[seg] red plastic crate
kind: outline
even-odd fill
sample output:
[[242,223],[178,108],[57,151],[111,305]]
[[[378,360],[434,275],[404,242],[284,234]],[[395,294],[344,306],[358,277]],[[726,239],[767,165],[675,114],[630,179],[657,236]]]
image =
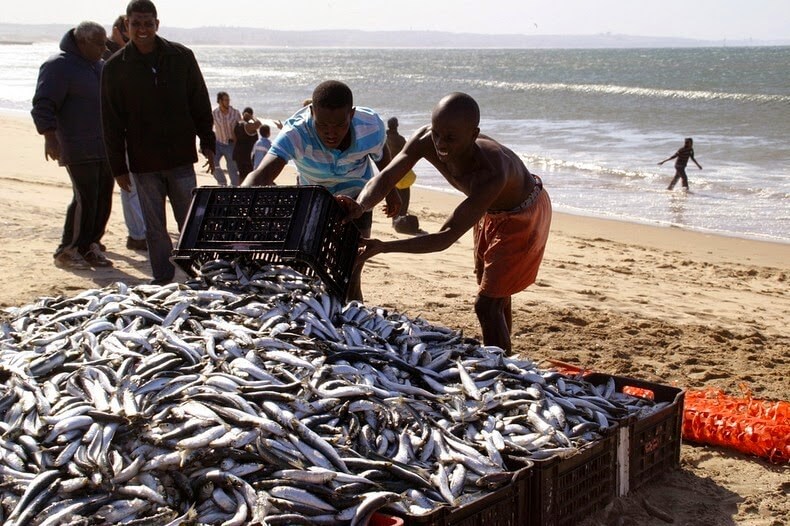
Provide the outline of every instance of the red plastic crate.
[[333,197],[325,188],[318,186],[268,186],[247,188],[227,187],[199,187],[195,189],[189,212],[173,257],[174,261],[190,275],[195,277],[203,263],[215,259],[238,259],[267,264],[285,264],[311,277],[319,277],[330,292],[344,300],[358,251],[359,231],[353,223],[341,223],[344,213]]
[[393,516],[380,513],[374,513],[369,521],[368,526],[404,526],[404,522],[401,518]]

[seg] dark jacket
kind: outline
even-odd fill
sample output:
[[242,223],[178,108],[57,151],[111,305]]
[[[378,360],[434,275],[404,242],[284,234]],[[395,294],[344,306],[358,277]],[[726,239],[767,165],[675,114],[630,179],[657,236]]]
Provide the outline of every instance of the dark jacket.
[[[195,144],[195,136],[200,137],[200,149],[215,149],[212,110],[205,82],[193,53],[187,47],[156,36],[158,60],[153,68],[131,42],[106,61],[102,79],[102,118],[105,144],[112,173],[115,177],[131,172],[142,173],[166,170],[195,163],[198,159]],[[125,160],[128,152],[129,166]]]
[[253,135],[249,135],[246,130],[244,122],[239,122],[234,126],[234,130],[236,139],[232,156],[237,163],[241,163],[252,164],[252,150],[259,137],[257,132]]
[[108,60],[112,55],[124,47],[118,44],[110,38],[106,38],[106,50],[101,57],[105,60]]
[[93,63],[85,59],[80,53],[72,29],[63,36],[60,43],[61,52],[51,57],[40,66],[38,79],[31,112],[37,131],[42,134],[47,131],[55,130],[60,146],[60,165],[75,164],[105,159],[105,151],[102,133],[100,111],[100,80],[103,61]]

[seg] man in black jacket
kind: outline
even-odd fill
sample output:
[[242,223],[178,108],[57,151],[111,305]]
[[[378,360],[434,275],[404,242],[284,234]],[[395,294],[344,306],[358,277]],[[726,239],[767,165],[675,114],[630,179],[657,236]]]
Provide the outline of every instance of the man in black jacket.
[[173,281],[176,270],[170,260],[173,247],[166,223],[165,199],[169,198],[180,232],[186,218],[196,183],[194,163],[198,161],[194,137],[200,137],[200,148],[207,160],[208,172],[213,172],[215,141],[211,104],[203,77],[192,51],[182,45],[157,36],[159,22],[154,4],[149,0],[132,0],[127,7],[127,29],[131,42],[107,61],[102,78],[102,112],[104,139],[111,169],[118,185],[125,190],[129,190],[129,171],[133,172],[146,226],[146,237],[153,276],[152,284],[164,284]]
[[103,62],[101,58],[105,48],[106,33],[103,26],[95,22],[84,22],[64,35],[60,43],[61,52],[49,58],[40,69],[31,113],[38,132],[45,137],[45,158],[51,158],[67,169],[73,186],[74,196],[68,208],[61,242],[54,255],[56,265],[68,268],[108,267],[112,265],[103,253],[100,244],[111,210],[113,183],[107,162],[102,136],[100,112],[100,79]]

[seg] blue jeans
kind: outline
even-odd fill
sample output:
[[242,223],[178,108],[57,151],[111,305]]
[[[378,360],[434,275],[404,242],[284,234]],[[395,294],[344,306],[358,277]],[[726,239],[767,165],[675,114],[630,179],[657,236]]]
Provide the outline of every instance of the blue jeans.
[[214,176],[219,186],[226,186],[227,183],[224,172],[220,166],[220,159],[224,156],[226,163],[231,186],[239,186],[239,180],[238,171],[236,163],[233,159],[234,143],[223,143],[216,141],[215,164]]
[[128,232],[128,236],[135,240],[143,240],[146,236],[146,229],[141,207],[137,191],[134,175],[130,173],[131,190],[128,192],[122,189],[120,190],[123,215]]
[[163,282],[172,281],[176,269],[170,260],[173,250],[173,244],[167,229],[166,218],[166,198],[169,200],[180,232],[186,220],[196,184],[196,175],[192,164],[156,172],[135,174],[138,195],[146,227],[146,239],[154,280]]

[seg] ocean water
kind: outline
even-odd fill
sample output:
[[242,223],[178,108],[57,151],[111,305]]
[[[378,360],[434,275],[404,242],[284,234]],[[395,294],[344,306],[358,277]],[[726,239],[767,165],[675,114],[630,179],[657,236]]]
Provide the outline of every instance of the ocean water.
[[[432,106],[446,93],[461,90],[474,96],[482,108],[481,130],[520,154],[530,170],[542,176],[557,211],[786,243],[790,243],[790,47],[659,49],[543,50],[449,49],[330,49],[193,46],[213,100],[218,90],[229,91],[233,107],[252,106],[260,118],[285,119],[298,109],[317,83],[334,77],[352,86],[356,104],[376,109],[384,119],[397,115],[404,136],[429,122]],[[55,44],[0,45],[0,110],[29,111],[39,64],[57,48]],[[696,158],[704,170],[689,165],[690,192],[665,190],[674,173],[673,160],[660,167],[656,164],[674,153],[688,136],[694,137]],[[433,167],[421,161],[416,168],[418,185],[453,192]]]

